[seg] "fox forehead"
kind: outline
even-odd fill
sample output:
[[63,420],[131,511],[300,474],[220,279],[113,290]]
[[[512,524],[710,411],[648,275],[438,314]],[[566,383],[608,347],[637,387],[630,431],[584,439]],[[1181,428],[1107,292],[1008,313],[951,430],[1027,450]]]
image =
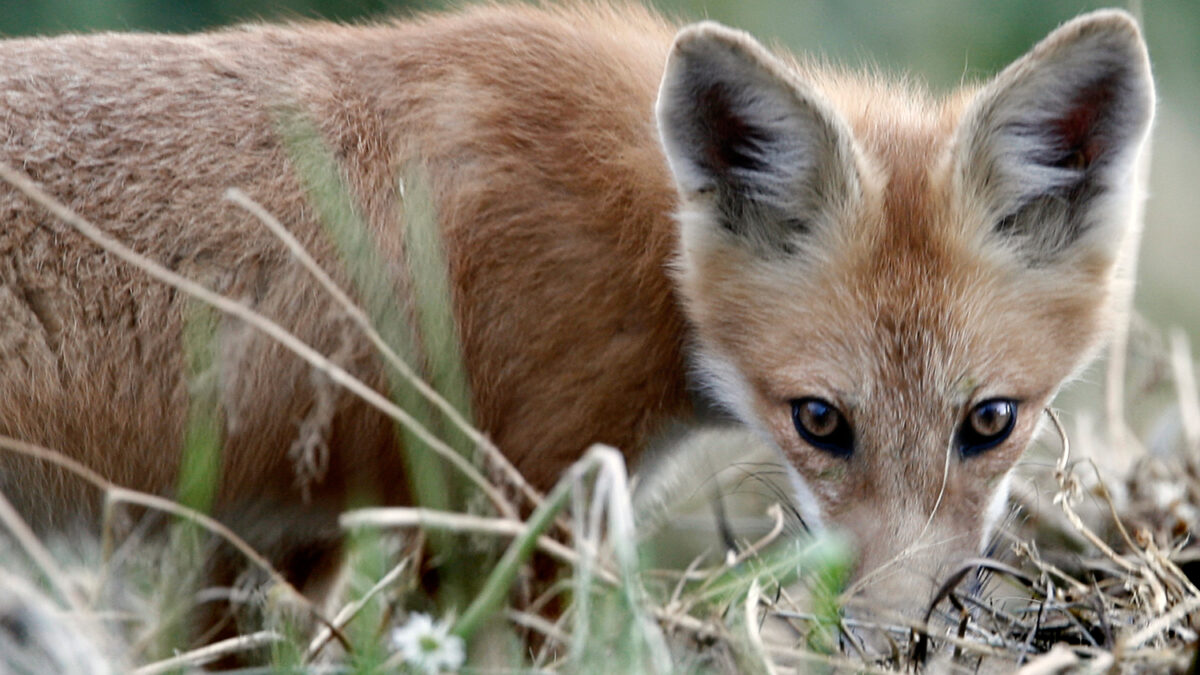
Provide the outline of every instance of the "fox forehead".
[[[925,401],[940,400],[957,407],[982,394],[1044,397],[1070,373],[1098,330],[1101,299],[1090,280],[1062,274],[1062,270],[1032,270],[987,247],[981,226],[988,215],[963,189],[952,172],[952,145],[965,102],[974,91],[967,88],[939,101],[911,85],[875,79],[852,80],[848,74],[821,77],[805,71],[847,120],[859,150],[860,199],[829,228],[802,260],[782,259],[766,262],[736,247],[685,246],[693,268],[683,284],[702,334],[718,353],[732,359],[757,389],[778,400],[819,393],[853,407],[903,390]],[[1035,306],[1030,301],[1031,291],[1042,298]]]

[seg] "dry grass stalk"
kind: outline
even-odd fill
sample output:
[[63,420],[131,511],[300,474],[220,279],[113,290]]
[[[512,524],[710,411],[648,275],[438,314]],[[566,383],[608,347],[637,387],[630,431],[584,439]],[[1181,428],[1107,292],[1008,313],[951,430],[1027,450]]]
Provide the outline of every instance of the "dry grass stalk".
[[149,276],[248,324],[307,362],[335,383],[345,388],[411,431],[439,455],[457,469],[487,496],[497,510],[502,513],[516,512],[498,489],[486,480],[472,464],[452,449],[408,413],[282,327],[244,304],[214,292],[199,284],[130,249],[48,194],[27,177],[0,163],[0,180],[7,182],[32,201],[75,229],[101,248],[144,272]]
[[406,558],[394,566],[365,593],[359,598],[344,605],[332,619],[332,627],[322,626],[315,637],[311,640],[304,656],[304,662],[309,662],[313,660],[335,635],[335,631],[344,629],[369,602],[373,598],[384,589],[393,584],[409,566],[410,560]]
[[[114,484],[76,461],[56,451],[12,438],[0,436],[0,449],[55,464],[96,487],[104,493],[106,504],[127,503],[160,511],[181,518],[201,527],[232,545],[254,565],[269,576],[271,580],[286,592],[289,599],[295,602],[322,625],[333,628],[331,622],[297,589],[262,556],[239,536],[223,524],[205,514],[162,497],[124,488]],[[80,600],[71,603],[75,609],[82,611],[87,605]],[[56,583],[64,583],[65,575],[57,571],[57,577],[52,579]],[[334,633],[343,643],[346,638],[334,629]],[[30,531],[27,535],[37,541]],[[1,494],[0,499],[7,505]]]
[[56,591],[73,611],[84,611],[87,605],[83,598],[79,596],[54,558],[5,496],[0,492],[0,521],[39,569]]
[[[346,529],[366,527],[383,528],[397,527],[445,530],[460,533],[472,533],[519,537],[529,529],[524,521],[501,517],[489,517],[440,511],[419,507],[372,507],[345,512],[339,518],[340,525]],[[558,560],[571,565],[579,565],[580,555],[560,542],[548,536],[540,536],[537,542],[538,548]],[[599,577],[607,583],[616,584],[618,580],[614,573],[604,565],[597,569]]]
[[189,667],[199,667],[217,660],[223,657],[260,648],[264,646],[284,641],[284,636],[274,631],[264,630],[223,640],[185,653],[132,670],[132,675],[158,675]]
[[[332,297],[362,331],[391,367],[414,386],[419,392],[451,421],[459,431],[466,435],[503,474],[506,481],[517,487],[528,501],[535,506],[542,504],[544,496],[529,484],[515,467],[486,436],[465,419],[460,412],[413,370],[387,343],[371,323],[365,312],[342,290],[293,235],[274,217],[242,191],[232,188],[226,192],[225,198],[250,213],[284,244],[289,251]],[[515,513],[510,510],[501,514],[509,517],[515,517]]]
[[1184,436],[1194,461],[1199,458],[1195,456],[1200,452],[1200,400],[1187,336],[1178,328],[1169,333],[1171,363],[1175,381]]

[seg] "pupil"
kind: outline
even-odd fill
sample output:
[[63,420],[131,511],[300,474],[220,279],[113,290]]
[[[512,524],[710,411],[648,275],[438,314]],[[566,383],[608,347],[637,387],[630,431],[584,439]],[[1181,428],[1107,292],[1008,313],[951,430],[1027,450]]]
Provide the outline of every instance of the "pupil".
[[1011,412],[1009,403],[1000,401],[996,401],[983,406],[976,410],[974,417],[973,425],[978,433],[985,436],[992,436],[1002,431],[1007,425]]
[[804,422],[810,432],[816,436],[827,436],[833,433],[837,425],[837,415],[831,407],[816,401],[808,401],[804,409]]

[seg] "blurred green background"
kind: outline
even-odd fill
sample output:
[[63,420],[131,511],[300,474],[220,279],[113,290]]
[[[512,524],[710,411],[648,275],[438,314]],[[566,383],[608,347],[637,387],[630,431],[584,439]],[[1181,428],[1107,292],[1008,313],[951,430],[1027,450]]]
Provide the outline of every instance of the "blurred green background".
[[[946,1],[885,2],[872,0],[659,0],[654,4],[684,20],[710,18],[749,30],[764,41],[781,43],[797,51],[815,52],[847,64],[872,64],[888,71],[917,73],[936,89],[948,89],[961,81],[982,79],[1011,61],[1061,21],[1102,4],[1085,0]],[[1144,239],[1139,270],[1138,307],[1158,326],[1181,325],[1199,343],[1200,325],[1200,194],[1195,167],[1200,153],[1200,2],[1162,2],[1125,5],[1143,19],[1159,85],[1160,107]],[[244,21],[323,17],[346,21],[399,16],[448,4],[429,0],[4,0],[0,6],[0,36],[49,35],[73,31],[118,30],[193,31]]]

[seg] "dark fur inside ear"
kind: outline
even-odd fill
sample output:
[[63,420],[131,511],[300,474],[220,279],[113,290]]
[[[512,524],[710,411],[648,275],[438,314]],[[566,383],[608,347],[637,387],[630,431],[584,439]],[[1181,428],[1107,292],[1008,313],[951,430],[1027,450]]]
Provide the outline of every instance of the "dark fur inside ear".
[[1032,265],[1039,265],[1052,261],[1079,239],[1085,231],[1087,220],[1087,206],[1100,193],[1095,184],[1084,178],[1073,184],[1056,189],[1031,199],[1009,214],[1000,218],[995,225],[995,232],[1017,244]]
[[712,222],[758,249],[788,253],[795,249],[797,238],[809,230],[817,210],[846,193],[852,180],[849,153],[843,147],[837,123],[820,103],[784,74],[784,66],[746,35],[714,24],[701,24],[682,31],[670,56],[660,91],[657,112],[660,135],[671,169],[684,198],[707,205]]
[[715,81],[696,83],[690,97],[696,106],[691,120],[697,127],[695,136],[702,144],[698,157],[702,167],[720,180],[735,183],[740,182],[739,177],[770,169],[764,158],[770,153],[770,146],[779,142],[768,129],[755,123],[746,112],[744,107],[735,102],[739,95],[732,84]]
[[[1026,57],[1012,66],[981,94],[974,110],[966,117],[966,174],[996,209],[995,232],[1025,252],[1032,263],[1050,261],[1094,230],[1103,230],[1113,219],[1104,214],[1106,198],[1133,199],[1134,167],[1153,113],[1153,93],[1144,46],[1131,19],[1120,13],[1104,12],[1079,18],[1056,31]],[[1111,227],[1101,235],[1111,247],[1121,238]]]
[[1072,101],[1054,118],[1047,121],[1045,130],[1050,141],[1047,148],[1052,154],[1044,159],[1044,163],[1063,169],[1076,170],[1086,170],[1096,161],[1105,158],[1106,152],[1126,139],[1120,138],[1122,130],[1129,128],[1129,124],[1117,119],[1122,111],[1117,103],[1121,97],[1120,83],[1123,78],[1116,73],[1109,73],[1095,81],[1079,88]]
[[[787,132],[759,119],[752,113],[753,97],[742,84],[706,78],[702,72],[694,83],[688,97],[692,105],[685,118],[677,121],[692,128],[685,132],[695,146],[692,150],[696,167],[710,180],[698,191],[714,195],[721,226],[735,235],[762,238],[786,248],[788,230],[801,231],[806,229],[804,219],[787,214],[788,188],[779,177],[785,172],[804,172],[803,161],[789,145],[797,142],[797,138],[789,138]],[[751,228],[776,230],[772,232],[755,232]],[[791,158],[792,165],[784,165]]]
[[[1103,173],[1106,166],[1117,159],[1116,154],[1131,142],[1129,131],[1137,127],[1133,120],[1121,119],[1125,111],[1119,103],[1124,93],[1119,91],[1123,77],[1109,73],[1078,89],[1059,113],[1044,120],[1015,124],[1013,132],[1031,140],[1028,162],[1041,167],[1054,179],[1046,182],[1041,191],[1025,197],[1017,209],[1000,219],[996,227],[999,233],[1026,238],[1026,248],[1040,259],[1054,256],[1079,238],[1086,224],[1087,208],[1104,189]],[[1048,228],[1046,223],[1058,223]]]

